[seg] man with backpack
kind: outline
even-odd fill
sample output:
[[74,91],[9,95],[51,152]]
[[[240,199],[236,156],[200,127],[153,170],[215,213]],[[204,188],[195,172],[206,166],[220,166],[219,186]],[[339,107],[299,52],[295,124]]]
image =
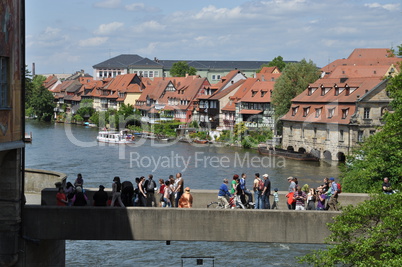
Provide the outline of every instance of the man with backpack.
[[335,179],[336,178],[332,177],[330,179],[331,187],[330,185],[331,196],[328,202],[329,210],[332,211],[338,211],[338,196],[339,192],[338,189],[338,185],[335,181]]
[[[146,193],[146,206],[148,207],[152,207],[152,206],[156,207],[157,206],[155,196],[154,197],[155,192],[155,188],[157,187],[156,183],[153,179],[153,175],[149,173],[149,177],[147,181],[146,179],[144,186]],[[154,203],[153,205],[151,204]]]
[[259,173],[255,173],[255,177],[253,185],[254,195],[255,205],[254,209],[263,209],[262,193],[264,189],[264,181],[260,178],[260,174]]

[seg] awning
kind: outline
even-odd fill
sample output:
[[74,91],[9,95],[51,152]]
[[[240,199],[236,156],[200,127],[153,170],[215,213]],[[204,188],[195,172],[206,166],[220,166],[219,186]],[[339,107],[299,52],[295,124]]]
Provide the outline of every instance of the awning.
[[263,110],[252,110],[244,109],[240,111],[240,114],[259,114],[263,112]]

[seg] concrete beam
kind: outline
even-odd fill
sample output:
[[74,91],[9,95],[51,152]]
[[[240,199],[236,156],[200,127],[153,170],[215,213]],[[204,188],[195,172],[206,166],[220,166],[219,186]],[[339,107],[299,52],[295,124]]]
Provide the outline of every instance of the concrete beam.
[[53,239],[58,240],[141,240],[206,241],[245,242],[262,242],[301,243],[324,243],[324,238],[328,236],[330,232],[327,228],[327,223],[331,223],[340,212],[273,210],[243,210],[191,209],[161,208],[137,208],[81,207],[34,206],[26,206],[23,210],[23,234],[30,239],[47,240]]

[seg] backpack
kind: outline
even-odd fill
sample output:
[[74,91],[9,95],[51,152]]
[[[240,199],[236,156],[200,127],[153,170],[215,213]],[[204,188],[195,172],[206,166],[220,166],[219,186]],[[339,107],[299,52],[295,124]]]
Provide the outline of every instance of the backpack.
[[340,183],[337,183],[337,190],[338,188],[337,192],[339,195],[342,191],[342,188]]
[[151,181],[148,180],[147,186],[146,190],[149,192],[155,191],[154,190],[156,186],[155,180],[154,182],[153,180]]
[[263,191],[264,189],[264,182],[261,178],[258,183],[258,189],[259,191]]

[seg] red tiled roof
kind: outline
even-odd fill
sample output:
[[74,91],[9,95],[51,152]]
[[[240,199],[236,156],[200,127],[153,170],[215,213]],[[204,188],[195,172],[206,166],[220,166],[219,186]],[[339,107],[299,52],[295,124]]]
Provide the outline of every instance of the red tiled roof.
[[258,79],[256,78],[247,78],[245,81],[235,93],[231,98],[230,96],[231,101],[224,107],[220,110],[227,111],[235,111],[235,105],[252,87],[254,83],[258,81]]
[[264,103],[271,102],[271,91],[273,91],[275,82],[269,81],[258,81],[253,84],[253,85],[249,91],[243,96],[239,102],[245,102]]

